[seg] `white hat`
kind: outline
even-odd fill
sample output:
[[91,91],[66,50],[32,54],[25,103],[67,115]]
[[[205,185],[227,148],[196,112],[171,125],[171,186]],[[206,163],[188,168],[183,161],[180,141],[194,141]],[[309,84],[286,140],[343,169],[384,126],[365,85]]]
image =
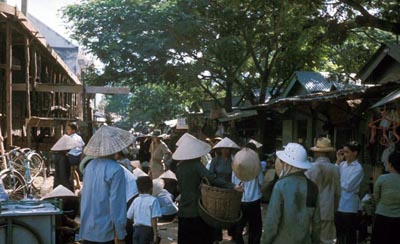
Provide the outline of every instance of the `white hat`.
[[190,137],[196,139],[194,136],[186,132],[186,133],[183,134],[178,140],[175,145],[179,147],[185,139],[186,137]]
[[133,173],[133,175],[137,178],[141,176],[148,176],[146,173],[139,168],[135,168],[137,169],[134,169],[132,173]]
[[83,145],[79,141],[72,138],[71,136],[67,135],[63,135],[53,146],[51,149],[51,151],[64,151],[72,149],[78,147],[82,147]]
[[331,145],[331,140],[329,138],[323,137],[319,137],[317,141],[315,146],[310,148],[311,151],[318,152],[332,152],[337,150]]
[[160,175],[158,178],[169,179],[173,179],[177,181],[176,175],[170,170],[167,170],[167,171]]
[[231,148],[240,149],[240,147],[233,141],[227,137],[224,138],[220,141],[213,147],[214,149],[217,148]]
[[304,147],[301,145],[297,143],[288,143],[282,151],[277,151],[276,155],[284,162],[294,167],[302,169],[307,169],[311,168],[312,165],[310,163],[307,159],[307,153]]
[[185,136],[176,150],[171,157],[175,160],[188,160],[198,158],[206,154],[211,150],[211,146],[207,143],[203,142],[192,136]]
[[142,169],[142,166],[139,160],[132,160],[134,161],[130,161],[131,166],[133,166],[133,167]]
[[70,190],[64,186],[62,185],[58,185],[57,187],[53,189],[53,190],[42,197],[42,199],[54,198],[59,197],[76,197],[76,195]]
[[127,131],[116,127],[104,125],[102,125],[91,138],[84,150],[85,155],[97,157],[106,156],[114,154],[121,151],[133,143],[134,139],[133,135]]
[[165,184],[163,179],[157,178],[155,179],[153,179],[153,191],[152,195],[154,196],[158,196],[164,188],[164,186]]
[[257,177],[261,169],[260,160],[257,153],[253,150],[249,148],[244,148],[235,154],[232,164],[232,169],[234,172],[237,178],[238,178],[242,181],[248,181],[252,180]]
[[253,139],[251,139],[250,138],[249,143],[253,143],[256,147],[256,148],[260,148],[264,145],[262,144],[257,141]]

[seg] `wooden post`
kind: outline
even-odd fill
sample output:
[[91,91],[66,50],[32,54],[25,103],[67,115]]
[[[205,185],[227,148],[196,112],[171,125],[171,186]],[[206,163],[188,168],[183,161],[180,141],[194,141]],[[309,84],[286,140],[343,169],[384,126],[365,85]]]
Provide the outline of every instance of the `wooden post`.
[[4,137],[3,139],[2,134],[1,125],[0,128],[0,149],[2,160],[3,165],[3,169],[6,169],[7,167],[5,154],[4,141]]
[[[27,113],[26,117],[28,122],[31,117],[31,113],[30,84],[30,42],[28,37],[26,37],[25,40],[25,65],[26,85],[26,99]],[[31,146],[31,136],[30,125],[29,127],[27,122],[26,124],[27,142],[28,147],[30,148]]]
[[11,145],[13,144],[12,135],[12,34],[11,25],[10,21],[7,21],[6,26],[6,71],[5,69],[6,75],[5,73],[6,81],[6,116],[7,122],[6,120],[7,136],[7,145]]

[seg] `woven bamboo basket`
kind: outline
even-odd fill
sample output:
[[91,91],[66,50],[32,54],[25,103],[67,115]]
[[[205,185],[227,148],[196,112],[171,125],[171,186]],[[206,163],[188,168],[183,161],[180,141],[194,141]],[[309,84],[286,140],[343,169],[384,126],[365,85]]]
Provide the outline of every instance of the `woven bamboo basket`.
[[216,187],[210,185],[207,178],[203,178],[200,188],[201,188],[201,201],[202,205],[209,215],[213,216],[213,217],[227,221],[237,220],[241,216],[240,208],[242,193],[232,189],[228,189]]

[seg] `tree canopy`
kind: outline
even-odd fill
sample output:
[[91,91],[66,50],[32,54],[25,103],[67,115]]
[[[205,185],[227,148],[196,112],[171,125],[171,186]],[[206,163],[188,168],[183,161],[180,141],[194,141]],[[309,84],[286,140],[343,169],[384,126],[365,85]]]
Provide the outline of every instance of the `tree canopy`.
[[[322,1],[258,0],[247,1],[233,0],[201,0],[197,1],[181,0],[160,1],[156,0],[84,0],[80,4],[68,6],[64,11],[64,17],[69,22],[75,39],[80,41],[84,47],[98,57],[106,65],[103,73],[97,78],[100,83],[116,83],[129,86],[134,90],[146,92],[152,89],[166,93],[159,96],[172,96],[179,101],[163,101],[163,104],[182,101],[175,94],[185,94],[185,105],[190,101],[198,101],[206,98],[213,99],[218,103],[218,98],[225,98],[223,105],[227,110],[232,108],[232,96],[242,96],[254,105],[264,103],[267,97],[267,91],[273,93],[284,88],[291,74],[296,70],[327,71],[346,73],[355,73],[381,42],[394,40],[394,35],[399,33],[399,4],[384,3],[380,1],[360,0]],[[137,108],[128,111],[131,117],[137,117]],[[150,107],[142,103],[131,102],[132,106]],[[170,94],[167,88],[172,87],[175,95]],[[172,109],[175,114],[183,111],[181,106],[180,110]],[[142,96],[131,95],[132,100]],[[160,104],[151,100],[151,106]]]

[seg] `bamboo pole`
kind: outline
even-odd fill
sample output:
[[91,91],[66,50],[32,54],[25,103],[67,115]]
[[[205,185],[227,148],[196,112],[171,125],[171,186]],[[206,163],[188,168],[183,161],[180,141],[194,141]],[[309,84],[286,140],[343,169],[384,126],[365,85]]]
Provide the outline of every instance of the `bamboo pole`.
[[7,141],[7,145],[11,145],[13,144],[12,135],[12,34],[11,25],[10,21],[7,21],[6,26],[6,76],[6,115]]
[[0,149],[2,160],[3,165],[3,169],[6,169],[7,168],[6,165],[5,148],[4,147],[4,139],[2,136],[1,124],[0,126]]
[[26,37],[25,40],[25,64],[26,86],[26,99],[27,113],[26,126],[27,140],[27,144],[30,149],[31,146],[31,135],[30,126],[28,126],[29,119],[31,118],[31,108],[30,89],[30,42],[28,37]]

